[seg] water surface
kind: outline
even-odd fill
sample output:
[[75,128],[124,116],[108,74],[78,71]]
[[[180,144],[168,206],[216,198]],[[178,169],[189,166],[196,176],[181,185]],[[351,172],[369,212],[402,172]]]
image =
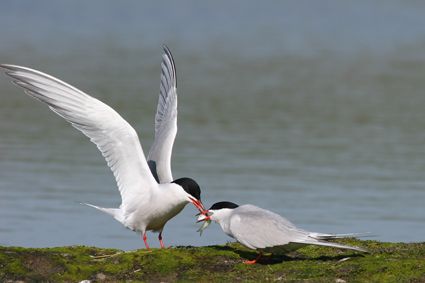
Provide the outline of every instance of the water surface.
[[[0,10],[0,61],[33,67],[59,77],[109,104],[134,126],[147,153],[153,137],[153,124],[159,85],[161,44],[167,43],[174,55],[178,69],[179,129],[172,160],[174,178],[188,176],[197,180],[203,189],[202,196],[207,207],[216,201],[229,200],[240,204],[252,203],[282,214],[303,228],[324,232],[373,232],[380,241],[423,241],[425,233],[425,173],[425,5],[418,1],[358,1],[354,2],[326,1],[314,4],[309,1],[278,2],[266,1],[260,8],[255,2],[223,1],[206,4],[197,1],[141,3],[134,1],[104,4],[99,1],[75,1],[65,4],[52,1],[8,1]],[[86,202],[108,207],[119,206],[120,200],[113,176],[94,145],[44,106],[25,95],[3,76],[0,81],[0,244],[38,247],[80,244],[131,249],[144,247],[138,235],[124,228],[110,217],[80,204]],[[223,243],[229,240],[214,224],[200,237],[196,232],[195,209],[190,206],[168,223],[163,233],[167,245],[202,245]],[[156,235],[150,234],[150,244],[157,246]]]

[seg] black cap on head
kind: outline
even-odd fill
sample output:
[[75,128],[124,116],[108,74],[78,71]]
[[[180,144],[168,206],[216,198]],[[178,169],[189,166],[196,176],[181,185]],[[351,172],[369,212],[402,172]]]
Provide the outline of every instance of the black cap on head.
[[220,201],[222,202],[218,202],[214,204],[213,204],[209,210],[216,210],[226,208],[233,209],[238,207],[239,205],[236,204],[231,202],[225,201]]
[[196,199],[199,200],[201,200],[200,194],[201,196],[201,191],[199,186],[193,179],[187,178],[181,178],[176,180],[175,180],[171,183],[175,183],[181,186],[185,191]]

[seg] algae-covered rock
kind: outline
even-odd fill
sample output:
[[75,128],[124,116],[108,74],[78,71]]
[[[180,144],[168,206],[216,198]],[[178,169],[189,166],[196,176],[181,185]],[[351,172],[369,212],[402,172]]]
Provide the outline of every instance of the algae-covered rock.
[[234,282],[240,281],[263,282],[267,281],[326,282],[425,282],[425,243],[383,243],[375,241],[349,240],[339,242],[366,248],[371,252],[365,253],[322,247],[309,246],[287,255],[268,255],[257,265],[246,265],[242,263],[244,259],[252,259],[256,257],[256,253],[235,243],[223,245],[202,247],[179,247],[167,249],[140,250],[125,252],[119,250],[80,246],[49,248],[0,247],[0,282],[22,281],[29,282],[39,281],[60,282],[114,282],[121,281],[164,282],[187,281],[200,282]]

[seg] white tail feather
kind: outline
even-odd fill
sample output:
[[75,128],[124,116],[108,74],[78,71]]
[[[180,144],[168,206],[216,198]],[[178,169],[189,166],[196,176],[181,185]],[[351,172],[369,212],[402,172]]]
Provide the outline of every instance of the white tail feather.
[[120,209],[114,208],[104,208],[96,206],[91,204],[85,203],[81,203],[81,204],[89,206],[99,210],[108,214],[112,216],[118,221],[122,223],[123,223],[124,218]]
[[321,233],[311,232],[313,233],[309,233],[309,237],[319,240],[336,239],[358,237],[369,237],[373,235],[369,232],[359,233],[355,233],[335,234],[331,234]]
[[294,243],[304,244],[309,245],[313,245],[326,246],[344,249],[354,250],[364,252],[368,252],[368,251],[362,248],[354,246],[350,246],[336,243],[332,243],[323,241],[320,241],[312,239],[313,240],[306,240],[294,241]]

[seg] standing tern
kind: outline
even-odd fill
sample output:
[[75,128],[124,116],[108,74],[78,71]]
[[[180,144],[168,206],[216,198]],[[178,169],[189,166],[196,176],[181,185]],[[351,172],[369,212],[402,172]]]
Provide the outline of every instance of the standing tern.
[[168,48],[164,45],[164,52],[162,56],[160,92],[155,122],[155,139],[149,154],[149,162],[146,159],[136,131],[113,109],[99,100],[56,78],[36,70],[20,66],[5,64],[0,65],[13,80],[14,84],[23,88],[28,95],[48,105],[51,110],[62,117],[96,144],[113,173],[121,196],[122,202],[119,208],[103,208],[90,204],[86,204],[112,216],[118,221],[131,230],[140,232],[148,250],[146,231],[160,232],[158,238],[163,249],[162,233],[165,223],[178,214],[188,203],[192,203],[201,212],[206,211],[201,201],[201,192],[199,186],[192,178],[181,178],[173,181],[170,163],[172,149],[177,130],[177,111],[176,70],[173,58]]
[[325,240],[348,237],[358,236],[361,234],[326,234],[306,231],[298,228],[288,220],[277,214],[253,205],[248,204],[240,206],[232,202],[225,201],[215,203],[210,209],[199,215],[198,222],[205,221],[199,231],[202,232],[213,221],[217,222],[221,227],[225,234],[235,239],[243,245],[251,249],[259,250],[259,254],[257,258],[253,260],[243,262],[249,264],[253,264],[257,262],[262,255],[262,251],[271,252],[287,252],[292,251],[307,245],[318,245],[367,252],[366,250],[358,247],[344,245],[336,243],[328,242]]

